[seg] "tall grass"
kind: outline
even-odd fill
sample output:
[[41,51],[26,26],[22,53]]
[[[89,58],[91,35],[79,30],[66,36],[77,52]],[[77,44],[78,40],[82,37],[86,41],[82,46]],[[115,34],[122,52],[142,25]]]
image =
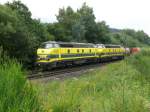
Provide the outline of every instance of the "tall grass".
[[88,74],[84,76],[77,78],[68,79],[64,81],[54,81],[47,84],[34,84],[39,88],[39,92],[41,95],[41,99],[43,99],[45,106],[45,108],[50,108],[54,112],[149,112],[150,110],[150,62],[150,55],[149,51],[148,51],[143,50],[140,54],[134,55],[128,58],[121,62],[118,62],[114,64],[111,64]]
[[24,76],[25,76],[24,72],[22,72],[21,67],[21,65],[14,60],[11,60],[5,55],[0,54],[0,112],[41,112],[43,111],[41,106],[38,100],[38,98],[31,86],[26,80]]

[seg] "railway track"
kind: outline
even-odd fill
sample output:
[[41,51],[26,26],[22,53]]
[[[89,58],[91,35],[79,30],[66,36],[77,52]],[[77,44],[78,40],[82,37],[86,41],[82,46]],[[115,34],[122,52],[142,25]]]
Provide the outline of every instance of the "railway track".
[[95,69],[110,63],[116,62],[117,61],[113,61],[109,62],[101,63],[89,64],[83,65],[70,67],[62,68],[58,68],[51,71],[42,71],[44,72],[38,71],[34,71],[27,76],[28,79],[31,80],[39,79],[43,78],[47,78],[54,79],[54,77],[57,78],[63,78],[69,76],[73,76],[77,74],[81,74],[86,72],[91,71]]

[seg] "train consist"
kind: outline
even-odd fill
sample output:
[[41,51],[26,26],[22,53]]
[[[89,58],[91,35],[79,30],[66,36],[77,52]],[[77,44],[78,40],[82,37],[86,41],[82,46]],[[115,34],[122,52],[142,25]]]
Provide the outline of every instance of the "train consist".
[[94,62],[100,62],[108,60],[122,59],[131,52],[127,49],[129,48],[124,48],[123,46],[119,45],[108,45],[100,44],[82,43],[66,42],[62,42],[48,41],[49,42],[44,42],[39,48],[37,51],[37,60],[36,64],[39,66],[45,67],[52,68],[59,66],[63,66],[76,64],[80,64]]

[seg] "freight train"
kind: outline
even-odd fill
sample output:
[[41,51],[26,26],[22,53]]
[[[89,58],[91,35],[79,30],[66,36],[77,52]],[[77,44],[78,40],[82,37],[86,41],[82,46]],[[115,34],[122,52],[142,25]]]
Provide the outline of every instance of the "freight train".
[[64,42],[48,41],[49,42],[45,42],[38,48],[37,53],[37,60],[36,65],[48,68],[54,68],[58,66],[62,66],[80,64],[94,62],[100,62],[108,60],[122,59],[129,53],[124,47],[120,45],[116,45],[106,44],[107,45],[101,44],[83,43],[68,42]]

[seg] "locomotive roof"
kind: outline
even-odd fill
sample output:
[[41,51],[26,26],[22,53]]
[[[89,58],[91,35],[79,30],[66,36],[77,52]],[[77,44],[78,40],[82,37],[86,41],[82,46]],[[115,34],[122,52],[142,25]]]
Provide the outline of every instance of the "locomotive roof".
[[89,43],[84,43],[72,42],[67,42],[55,41],[48,41],[43,43],[51,43],[64,44],[86,44],[93,45],[95,44]]
[[106,46],[120,46],[122,45],[118,45],[110,44],[103,44]]
[[105,44],[105,47],[108,48],[121,48],[123,46],[119,45],[107,44]]
[[74,47],[84,46],[89,47],[94,47],[94,44],[90,43],[84,43],[70,42],[62,42],[52,41],[43,42],[46,44],[57,44],[62,45],[60,44],[67,45],[72,45]]

